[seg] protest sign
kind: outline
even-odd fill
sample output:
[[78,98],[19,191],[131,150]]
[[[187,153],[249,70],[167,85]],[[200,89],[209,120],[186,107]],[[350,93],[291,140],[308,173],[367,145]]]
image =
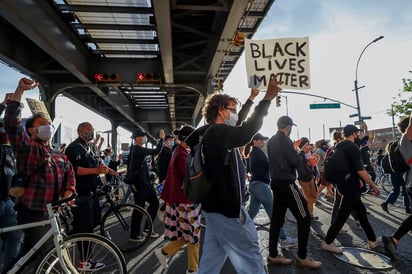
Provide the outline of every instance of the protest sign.
[[311,88],[310,81],[309,50],[309,37],[301,38],[286,38],[263,40],[255,40],[245,39],[245,55],[247,74],[248,84],[250,88],[266,88],[268,84],[271,75],[275,74],[278,80],[284,82],[281,87],[284,89],[305,90]]
[[44,113],[45,114],[47,119],[51,122],[52,121],[50,116],[45,105],[43,101],[39,101],[35,99],[31,98],[26,98],[26,100],[31,111],[33,115],[40,113]]

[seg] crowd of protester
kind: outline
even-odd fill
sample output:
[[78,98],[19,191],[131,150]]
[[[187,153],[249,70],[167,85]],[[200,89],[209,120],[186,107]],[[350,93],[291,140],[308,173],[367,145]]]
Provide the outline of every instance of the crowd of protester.
[[[147,144],[150,134],[140,127],[132,131],[132,141],[126,162],[110,147],[102,149],[104,139],[98,135],[90,122],[82,122],[77,127],[78,138],[69,144],[62,144],[55,148],[50,145],[54,130],[50,120],[45,114],[33,114],[23,127],[21,113],[23,94],[38,86],[37,82],[27,78],[21,78],[15,92],[6,95],[0,107],[0,114],[5,110],[4,125],[0,125],[0,143],[12,147],[16,164],[15,174],[26,177],[25,194],[14,199],[8,195],[10,175],[1,174],[0,227],[33,222],[47,218],[46,204],[76,192],[80,196],[92,195],[73,208],[74,220],[72,233],[91,232],[100,223],[101,207],[96,192],[101,184],[112,182],[116,176],[118,167],[124,164],[133,181],[130,188],[136,204],[146,208],[152,219],[156,221],[160,198],[165,202],[163,223],[166,244],[153,252],[163,269],[168,269],[168,259],[186,244],[188,250],[187,273],[219,273],[227,259],[231,260],[237,273],[266,273],[267,269],[260,250],[256,228],[253,220],[263,206],[270,219],[267,265],[288,265],[294,262],[282,254],[282,248],[297,245],[296,265],[303,268],[320,269],[323,263],[308,256],[307,251],[311,223],[320,221],[314,210],[320,199],[334,203],[329,230],[320,246],[322,250],[342,254],[342,249],[333,243],[337,235],[346,231],[343,227],[350,215],[365,232],[369,248],[374,249],[378,244],[378,238],[369,222],[366,209],[361,198],[366,186],[375,196],[380,193],[375,183],[376,173],[381,173],[384,150],[370,151],[367,128],[364,123],[360,128],[347,124],[341,132],[333,132],[333,144],[323,139],[313,143],[306,136],[294,141],[289,136],[296,125],[288,115],[277,118],[277,132],[269,138],[258,133],[272,100],[278,95],[280,82],[273,75],[262,99],[248,117],[253,101],[259,94],[259,89],[253,89],[246,103],[238,110],[239,102],[236,98],[220,93],[209,95],[202,110],[206,125],[196,129],[186,124],[169,134],[160,129],[156,143],[148,149]],[[203,140],[204,172],[213,186],[202,204],[185,198],[182,187],[186,172],[186,162],[191,149],[207,130]],[[3,273],[31,248],[48,228],[42,227],[2,235],[2,248],[0,254],[0,266]],[[335,147],[342,148],[350,165],[350,177],[345,184],[336,186],[325,179],[324,162]],[[402,191],[406,213],[411,213],[412,175],[405,173],[392,173],[391,178],[393,189],[381,206],[386,213]],[[412,131],[411,118],[407,117],[397,124],[401,134],[400,151],[407,164],[412,166]],[[399,241],[412,228],[412,214],[401,225],[393,235],[381,237],[386,254],[396,261],[396,248]],[[283,226],[287,208],[297,221],[297,239],[288,236]],[[139,235],[142,217],[133,213],[130,242],[143,242],[143,235]],[[80,259],[77,269],[83,271],[97,271],[105,267],[104,262]],[[155,171],[163,187],[160,197],[153,185],[151,175]],[[200,257],[201,216],[207,223]],[[246,208],[245,199],[247,189],[250,195],[250,206]],[[160,237],[155,231],[144,231],[152,237]]]

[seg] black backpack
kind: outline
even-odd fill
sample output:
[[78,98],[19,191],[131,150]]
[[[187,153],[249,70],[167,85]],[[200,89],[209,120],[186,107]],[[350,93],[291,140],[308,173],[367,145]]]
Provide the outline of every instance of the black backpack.
[[409,166],[408,165],[403,158],[399,150],[400,145],[399,144],[399,139],[395,139],[395,140],[387,144],[386,149],[386,154],[382,159],[382,167],[385,173],[405,172],[405,171],[409,170]]
[[3,145],[0,145],[0,197],[3,198],[7,198],[8,196],[8,191],[11,185],[12,179],[13,177],[16,173],[16,159],[14,154],[10,145],[5,144],[1,144]]
[[186,166],[186,174],[183,183],[183,190],[186,198],[195,202],[202,202],[206,197],[208,195],[211,188],[212,184],[206,177],[203,171],[204,166],[205,162],[203,152],[203,139],[206,134],[211,127],[210,125],[205,131],[203,135],[199,137],[199,141],[196,145],[192,147],[187,159]]
[[347,159],[344,150],[344,143],[338,143],[331,151],[327,156],[324,161],[324,169],[325,179],[329,182],[335,185],[340,185],[344,183],[349,180],[351,175]]

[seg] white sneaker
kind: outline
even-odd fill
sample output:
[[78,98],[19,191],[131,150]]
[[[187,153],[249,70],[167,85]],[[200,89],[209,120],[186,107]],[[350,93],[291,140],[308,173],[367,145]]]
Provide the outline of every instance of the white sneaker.
[[322,241],[321,246],[322,249],[333,253],[339,254],[343,253],[342,249],[336,246],[333,242],[329,244],[328,244],[324,241]]
[[168,256],[162,253],[162,248],[158,248],[160,249],[155,250],[155,252],[154,252],[156,257],[160,263],[160,264],[163,269],[167,269],[168,267],[167,261],[168,257]]
[[373,249],[377,247],[378,245],[378,241],[369,241],[368,243],[369,249]]

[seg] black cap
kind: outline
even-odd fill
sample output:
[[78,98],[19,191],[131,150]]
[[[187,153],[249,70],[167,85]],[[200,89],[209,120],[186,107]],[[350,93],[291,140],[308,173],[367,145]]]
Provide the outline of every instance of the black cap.
[[294,124],[292,119],[288,116],[282,116],[278,119],[277,123],[277,127],[280,129],[282,129],[286,127],[291,125],[296,126],[298,125]]
[[257,133],[253,138],[253,140],[268,140],[268,137],[266,137],[259,133]]
[[135,128],[137,129],[134,129],[132,134],[131,137],[133,139],[137,138],[135,137],[144,136],[148,134],[144,131],[144,130],[140,128]]
[[188,125],[184,125],[186,126],[182,126],[181,128],[174,131],[174,134],[178,136],[179,140],[184,140],[195,130],[192,126]]
[[346,138],[347,137],[353,134],[353,133],[362,131],[362,129],[360,129],[354,125],[350,124],[348,125],[346,125],[343,129],[343,134]]

